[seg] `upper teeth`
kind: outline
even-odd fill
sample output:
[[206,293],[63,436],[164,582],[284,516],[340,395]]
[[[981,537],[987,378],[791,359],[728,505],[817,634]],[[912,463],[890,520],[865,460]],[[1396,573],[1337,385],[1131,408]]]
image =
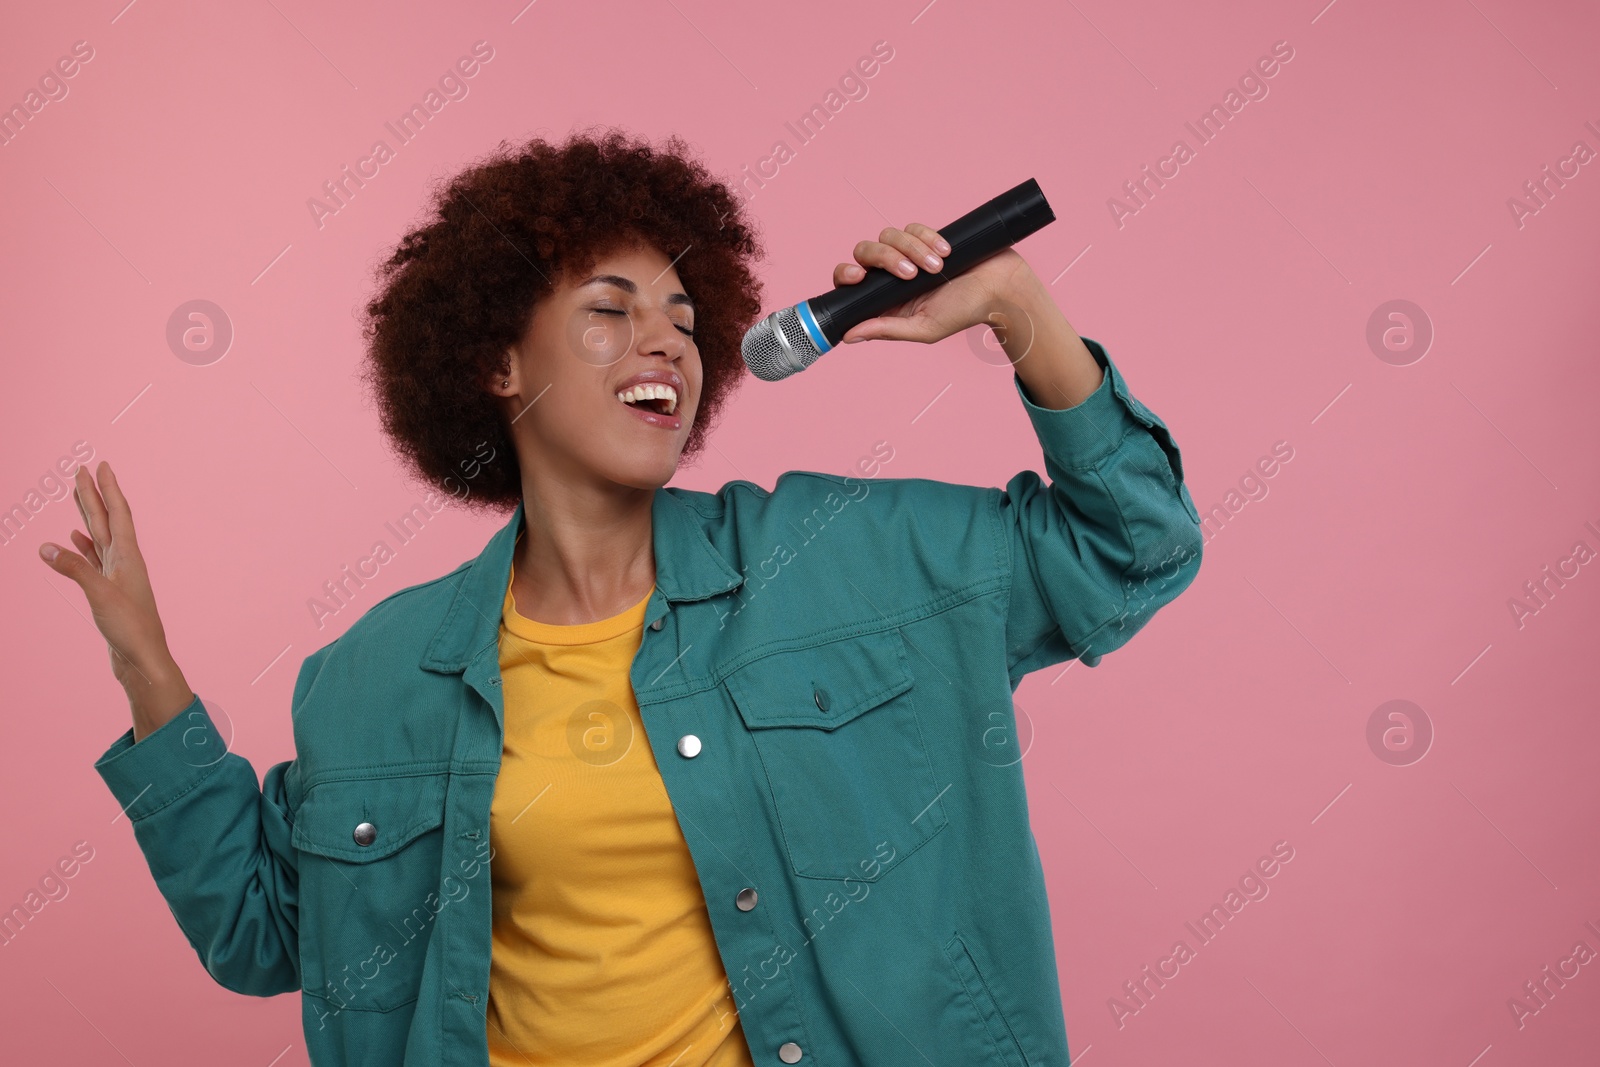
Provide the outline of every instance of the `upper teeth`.
[[678,395],[676,389],[669,385],[660,383],[643,383],[615,393],[617,398],[625,404],[647,399],[667,399],[666,414],[673,414],[678,402]]

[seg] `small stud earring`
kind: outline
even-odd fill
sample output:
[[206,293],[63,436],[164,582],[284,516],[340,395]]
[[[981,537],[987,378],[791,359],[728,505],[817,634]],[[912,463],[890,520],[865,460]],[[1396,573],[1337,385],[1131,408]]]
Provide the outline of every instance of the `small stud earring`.
[[504,388],[509,386],[509,378],[503,380],[502,384]]

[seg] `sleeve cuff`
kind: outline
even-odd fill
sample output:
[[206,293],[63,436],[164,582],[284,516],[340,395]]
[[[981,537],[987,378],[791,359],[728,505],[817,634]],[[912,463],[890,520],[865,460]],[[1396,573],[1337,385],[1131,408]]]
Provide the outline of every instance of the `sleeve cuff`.
[[188,706],[142,740],[135,743],[131,728],[118,738],[94,765],[129,819],[135,822],[169,805],[208,777],[227,754],[227,746],[197,694]]
[[1071,407],[1057,410],[1041,406],[1032,399],[1017,373],[1012,373],[1015,387],[1045,452],[1067,469],[1079,469],[1097,466],[1115,451],[1128,430],[1138,427],[1148,428],[1153,416],[1129,395],[1119,370],[1098,342],[1085,337],[1083,341],[1104,372],[1101,384],[1083,401]]

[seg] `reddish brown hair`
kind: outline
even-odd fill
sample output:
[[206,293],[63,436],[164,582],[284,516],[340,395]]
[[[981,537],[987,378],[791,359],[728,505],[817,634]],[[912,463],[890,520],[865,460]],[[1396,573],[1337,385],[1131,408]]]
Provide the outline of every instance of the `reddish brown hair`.
[[482,387],[504,364],[506,350],[523,338],[538,300],[551,292],[558,273],[580,278],[602,255],[639,241],[653,246],[671,259],[695,308],[695,338],[703,368],[702,396],[682,457],[694,458],[744,373],[739,341],[761,312],[761,286],[750,265],[766,255],[734,192],[710,174],[675,134],[658,147],[615,129],[576,133],[559,145],[537,138],[515,145],[505,142],[467,169],[436,184],[424,223],[408,232],[377,270],[378,290],[367,305],[363,330],[368,357],[360,375],[375,395],[384,431],[408,468],[467,507],[509,512],[522,498],[519,465],[498,400]]

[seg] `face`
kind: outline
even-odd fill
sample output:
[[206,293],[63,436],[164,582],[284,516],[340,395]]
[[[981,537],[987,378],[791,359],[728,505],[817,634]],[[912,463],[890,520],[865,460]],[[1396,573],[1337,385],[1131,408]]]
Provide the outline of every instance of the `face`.
[[599,258],[583,277],[557,277],[555,289],[538,303],[525,338],[510,351],[509,372],[493,377],[491,391],[503,397],[523,469],[558,479],[597,482],[652,490],[670,481],[695,418],[702,380],[700,358],[693,337],[694,311],[670,259],[652,246],[623,249]]

